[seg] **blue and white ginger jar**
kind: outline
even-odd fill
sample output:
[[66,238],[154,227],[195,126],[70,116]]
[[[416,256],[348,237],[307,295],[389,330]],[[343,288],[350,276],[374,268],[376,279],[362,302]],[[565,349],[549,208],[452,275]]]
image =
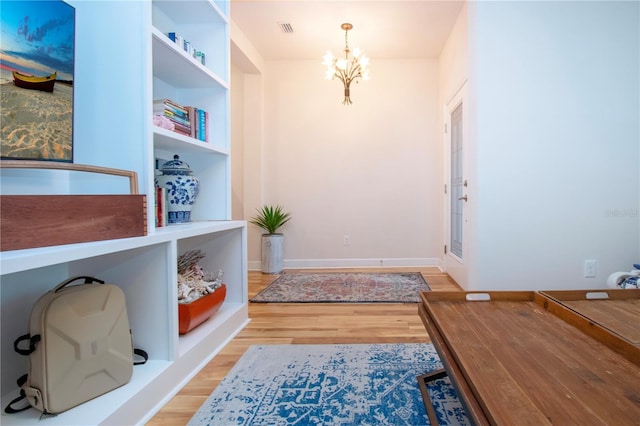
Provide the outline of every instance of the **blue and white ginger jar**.
[[166,201],[168,216],[168,224],[186,223],[191,221],[191,213],[192,207],[199,193],[199,182],[197,178],[191,175],[193,173],[188,164],[180,160],[178,155],[174,155],[174,159],[163,164],[160,170],[163,174],[156,177],[155,183],[157,187],[166,188]]

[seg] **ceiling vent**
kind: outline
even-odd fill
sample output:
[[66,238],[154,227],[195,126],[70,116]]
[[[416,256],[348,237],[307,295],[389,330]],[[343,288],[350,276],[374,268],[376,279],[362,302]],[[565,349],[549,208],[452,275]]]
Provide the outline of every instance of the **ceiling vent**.
[[278,24],[280,28],[283,33],[292,33],[294,32],[293,28],[291,24],[287,22],[278,22]]

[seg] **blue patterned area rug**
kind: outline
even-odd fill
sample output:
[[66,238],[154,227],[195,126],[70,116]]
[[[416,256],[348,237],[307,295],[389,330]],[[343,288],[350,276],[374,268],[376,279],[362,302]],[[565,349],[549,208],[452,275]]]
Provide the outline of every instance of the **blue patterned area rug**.
[[[275,345],[251,346],[189,422],[189,426],[248,425],[330,425],[334,426],[363,425],[417,426],[429,424],[417,379],[418,375],[441,368],[442,364],[432,344],[354,344],[350,345]],[[431,383],[428,389],[441,425],[467,425],[469,422],[448,377]]]
[[423,291],[430,291],[430,287],[419,272],[397,273],[332,272],[328,273],[284,273],[252,299],[251,302],[268,303],[401,303],[416,303],[420,301],[419,293]]

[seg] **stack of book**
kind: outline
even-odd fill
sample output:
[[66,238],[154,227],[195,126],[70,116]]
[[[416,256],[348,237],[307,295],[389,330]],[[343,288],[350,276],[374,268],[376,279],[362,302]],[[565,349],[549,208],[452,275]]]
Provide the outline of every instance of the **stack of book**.
[[154,100],[153,111],[155,115],[161,115],[168,118],[175,126],[174,131],[194,138],[204,142],[208,142],[208,112],[202,109],[190,106],[182,106],[168,99]]
[[162,99],[153,101],[153,113],[156,115],[162,115],[168,118],[174,125],[174,131],[187,136],[192,136],[192,124],[188,109],[168,99]]

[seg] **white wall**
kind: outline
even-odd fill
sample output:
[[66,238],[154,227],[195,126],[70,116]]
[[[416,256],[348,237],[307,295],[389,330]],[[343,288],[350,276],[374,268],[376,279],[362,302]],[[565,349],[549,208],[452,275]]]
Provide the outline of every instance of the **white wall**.
[[[438,131],[438,69],[436,60],[373,60],[371,80],[351,85],[352,106],[342,106],[343,91],[341,82],[323,80],[324,70],[318,61],[266,61],[264,72],[265,101],[264,170],[264,202],[274,204],[282,204],[294,217],[283,229],[285,236],[285,267],[437,264],[442,250],[442,149]],[[351,245],[343,246],[343,235],[351,236]]]
[[232,161],[231,174],[231,216],[233,220],[244,220],[244,153],[245,149],[244,140],[244,98],[244,75],[241,69],[232,64],[231,69],[230,89],[232,94],[230,102],[231,149],[231,157]]
[[[264,202],[263,179],[262,175],[263,163],[263,93],[262,72],[264,61],[253,45],[244,35],[232,19],[230,23],[232,72],[231,81],[231,138],[233,166],[232,189],[233,197],[233,218],[249,219]],[[259,270],[261,253],[260,230],[253,225],[249,225],[247,235],[248,245],[247,252],[249,269]]]
[[469,77],[469,54],[468,31],[468,7],[466,4],[461,8],[460,12],[438,59],[439,69],[439,106],[444,107]]
[[[232,88],[232,111],[243,116],[241,121],[232,117],[232,147],[243,144],[243,162],[234,159],[234,167],[243,167],[243,176],[232,181],[234,196],[242,193],[246,220],[263,204],[281,204],[293,214],[293,220],[282,229],[285,234],[285,267],[307,267],[439,265],[442,248],[442,149],[438,131],[438,70],[436,60],[372,61],[372,80],[352,85],[353,106],[341,106],[343,89],[340,82],[324,80],[324,68],[316,61],[265,62],[232,20],[231,24]],[[249,269],[260,269],[260,230],[249,224],[248,235]],[[351,236],[351,245],[343,246],[343,235]]]
[[[468,7],[465,3],[460,12],[439,57],[439,123],[445,123],[445,110],[451,106],[450,102],[461,100],[464,105],[462,110],[467,111],[473,103],[469,96],[469,60],[470,56]],[[443,256],[442,269],[455,279],[458,284],[465,289],[467,285],[469,273],[472,268],[476,254],[475,235],[477,231],[476,221],[472,220],[464,223],[462,232],[464,241],[464,261],[460,262],[457,257],[451,255]],[[465,190],[468,200],[464,203],[465,217],[475,218],[477,201],[476,190],[477,174],[475,168],[475,146],[469,140],[465,140],[464,151],[466,156],[474,161],[465,161],[466,166],[464,179],[470,184]],[[450,242],[448,217],[443,221],[444,241],[449,247]],[[444,128],[440,126],[440,136],[446,149],[450,149],[447,141],[449,136],[444,134]],[[464,134],[468,137],[472,128],[468,119],[463,119]],[[451,161],[449,153],[445,152],[443,156],[443,162]],[[444,176],[445,181],[449,182],[450,176]],[[445,209],[447,215],[450,209]],[[464,115],[468,117],[468,111]]]
[[[471,70],[476,99],[478,194],[478,247],[477,268],[472,274],[471,288],[516,289],[601,288],[610,272],[631,269],[631,263],[640,260],[639,187],[640,129],[639,2],[475,2],[469,5],[471,12],[470,39],[474,40]],[[598,260],[597,278],[583,278],[584,259]]]

